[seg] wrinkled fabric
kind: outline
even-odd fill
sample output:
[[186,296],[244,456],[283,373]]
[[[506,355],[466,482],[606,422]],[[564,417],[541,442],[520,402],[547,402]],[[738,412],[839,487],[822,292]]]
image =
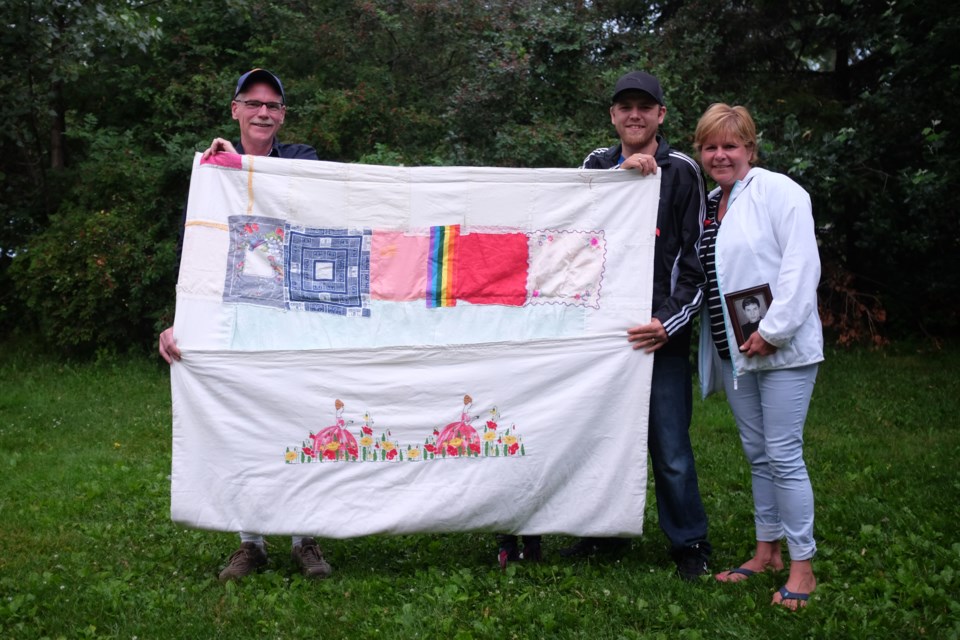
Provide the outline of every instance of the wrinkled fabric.
[[[349,537],[383,533],[478,531],[601,536],[640,535],[646,490],[647,423],[653,357],[629,347],[626,329],[649,320],[659,179],[616,171],[376,167],[243,156],[218,164],[194,164],[173,332],[184,358],[172,365],[173,429],[172,518],[185,525],[216,530]],[[457,240],[430,256],[430,239],[439,229]],[[430,306],[429,295],[444,290],[448,306]]]

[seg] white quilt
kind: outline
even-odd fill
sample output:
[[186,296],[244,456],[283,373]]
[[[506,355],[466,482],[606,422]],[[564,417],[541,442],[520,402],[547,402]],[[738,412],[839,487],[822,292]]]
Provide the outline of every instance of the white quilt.
[[659,176],[641,178],[633,172],[537,169],[382,167],[219,154],[215,163],[194,162],[173,331],[184,358],[172,366],[173,428],[172,519],[185,525],[207,529],[344,538],[379,533],[478,531],[609,536],[641,534],[646,490],[647,423],[652,357],[629,347],[625,329],[649,321]]

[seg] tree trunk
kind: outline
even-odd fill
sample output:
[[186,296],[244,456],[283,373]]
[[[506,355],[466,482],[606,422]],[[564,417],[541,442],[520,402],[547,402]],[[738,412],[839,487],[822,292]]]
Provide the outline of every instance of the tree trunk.
[[66,165],[66,157],[64,141],[66,129],[64,101],[62,97],[63,87],[63,82],[59,80],[54,82],[52,89],[52,113],[50,149],[51,170],[63,170]]
[[838,0],[834,4],[834,11],[840,18],[840,26],[835,41],[834,90],[837,98],[845,104],[849,104],[851,96],[850,75],[850,65],[851,39],[846,30],[847,28],[848,13],[842,1]]

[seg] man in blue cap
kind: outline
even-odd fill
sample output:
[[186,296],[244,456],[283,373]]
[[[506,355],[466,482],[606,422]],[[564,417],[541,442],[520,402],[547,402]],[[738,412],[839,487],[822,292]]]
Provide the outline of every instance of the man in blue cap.
[[[237,82],[231,105],[232,118],[240,123],[240,139],[235,145],[226,139],[215,138],[203,155],[204,160],[214,154],[223,152],[294,159],[320,160],[314,148],[304,144],[287,144],[278,141],[277,134],[284,121],[286,113],[285,95],[281,81],[275,74],[263,69],[253,69],[241,75]],[[242,578],[267,564],[264,536],[254,533],[240,532],[241,546],[230,557],[226,567],[219,573],[219,580],[224,581]],[[331,567],[324,559],[318,544],[312,537],[293,536],[291,557],[307,577],[324,578],[331,574]],[[159,352],[168,363],[182,359],[171,327],[162,332],[159,338]]]
[[[711,547],[707,537],[707,520],[699,491],[689,430],[692,413],[692,390],[689,351],[692,321],[701,303],[705,278],[697,251],[705,214],[705,183],[697,162],[671,147],[658,132],[666,113],[662,88],[655,77],[639,70],[621,76],[614,87],[609,114],[620,141],[617,145],[592,151],[583,162],[582,169],[626,169],[646,176],[660,169],[661,177],[654,260],[652,322],[628,329],[628,339],[635,348],[654,354],[648,430],[648,442],[660,525],[671,544],[671,553],[681,577],[691,581],[707,573]],[[624,550],[630,541],[612,538],[584,538],[559,553],[574,556]]]
[[210,147],[204,154],[204,160],[213,153],[223,152],[294,159],[319,160],[315,148],[302,144],[279,143],[277,134],[284,121],[286,113],[285,95],[281,81],[277,76],[267,70],[258,68],[248,71],[238,79],[231,107],[232,118],[240,123],[240,141],[235,145],[223,138],[215,138]]

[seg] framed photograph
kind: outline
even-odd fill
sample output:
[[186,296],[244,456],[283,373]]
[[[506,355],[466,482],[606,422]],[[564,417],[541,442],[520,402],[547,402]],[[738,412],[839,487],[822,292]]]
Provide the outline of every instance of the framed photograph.
[[724,295],[728,316],[732,324],[738,348],[757,330],[760,321],[765,315],[772,302],[772,295],[769,283]]

